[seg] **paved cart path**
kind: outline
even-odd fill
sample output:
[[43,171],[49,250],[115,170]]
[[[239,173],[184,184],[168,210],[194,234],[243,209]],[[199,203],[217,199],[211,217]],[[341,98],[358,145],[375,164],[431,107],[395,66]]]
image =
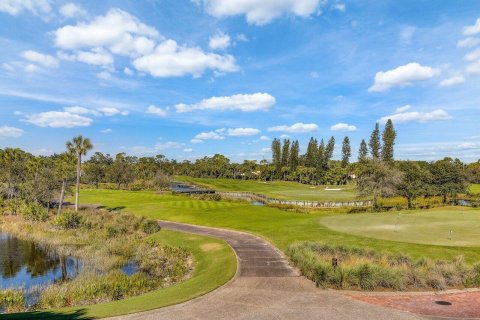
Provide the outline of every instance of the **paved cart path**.
[[205,319],[211,320],[220,319],[253,319],[258,320],[269,319],[364,319],[368,320],[377,319],[393,320],[398,319],[422,319],[419,316],[370,304],[350,298],[331,290],[323,290],[316,288],[312,282],[299,275],[297,271],[288,265],[287,259],[280,251],[263,239],[249,234],[234,231],[161,221],[161,227],[167,229],[209,236],[222,239],[229,243],[237,255],[239,263],[237,273],[234,279],[222,287],[206,295],[184,303],[172,306],[114,318],[111,319]]

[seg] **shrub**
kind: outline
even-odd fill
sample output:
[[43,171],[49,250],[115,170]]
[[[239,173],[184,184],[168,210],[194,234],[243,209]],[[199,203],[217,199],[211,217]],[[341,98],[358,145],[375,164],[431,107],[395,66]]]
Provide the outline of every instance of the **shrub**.
[[76,229],[80,227],[85,224],[86,220],[86,219],[77,212],[73,211],[66,211],[61,214],[56,218],[54,223],[58,226],[62,228],[67,230],[70,229]]
[[160,225],[159,224],[156,220],[150,219],[146,219],[148,220],[143,221],[142,226],[141,224],[143,232],[147,234],[152,234],[160,231],[161,229]]
[[23,215],[24,219],[32,221],[46,221],[48,218],[48,213],[47,209],[42,206],[41,204],[37,203],[29,203],[24,210],[22,210]]

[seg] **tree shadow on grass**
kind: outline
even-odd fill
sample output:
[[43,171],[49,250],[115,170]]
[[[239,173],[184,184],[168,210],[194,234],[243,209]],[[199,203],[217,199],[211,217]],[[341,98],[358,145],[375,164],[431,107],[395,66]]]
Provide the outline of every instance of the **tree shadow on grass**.
[[85,309],[79,309],[79,310],[68,312],[63,312],[63,313],[51,311],[37,311],[20,313],[8,314],[0,314],[0,319],[16,320],[29,319],[42,319],[65,320],[83,320],[94,319],[94,318],[87,316]]

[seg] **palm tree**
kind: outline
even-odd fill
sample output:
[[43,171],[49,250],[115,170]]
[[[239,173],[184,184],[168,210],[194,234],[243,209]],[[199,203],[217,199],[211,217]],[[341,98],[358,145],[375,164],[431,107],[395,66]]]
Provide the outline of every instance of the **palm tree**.
[[80,180],[81,172],[81,157],[86,155],[89,150],[93,149],[93,145],[91,143],[90,139],[84,137],[82,135],[75,137],[66,143],[66,146],[69,151],[76,155],[77,159],[76,178],[75,206],[75,211],[78,211],[79,197]]

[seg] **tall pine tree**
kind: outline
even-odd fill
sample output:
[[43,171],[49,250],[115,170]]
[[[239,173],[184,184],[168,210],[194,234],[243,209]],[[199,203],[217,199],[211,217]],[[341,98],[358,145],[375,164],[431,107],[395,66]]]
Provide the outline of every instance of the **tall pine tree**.
[[366,143],[364,139],[363,138],[360,144],[358,155],[358,160],[361,164],[362,163],[368,160],[368,148]]
[[272,162],[275,168],[275,169],[277,176],[280,174],[281,170],[281,143],[279,139],[275,138],[272,142],[272,147],[271,145],[272,153]]
[[349,136],[346,136],[343,141],[342,146],[342,159],[341,164],[343,168],[347,167],[349,163],[351,155],[351,150],[350,141],[348,137]]
[[299,163],[299,150],[300,152],[299,142],[300,141],[296,140],[294,141],[293,141],[290,149],[290,153],[289,164],[292,171],[292,172],[295,171]]
[[317,156],[318,150],[317,140],[312,137],[311,138],[308,145],[307,150],[305,157],[305,165],[308,167],[315,167],[316,165]]
[[328,169],[328,166],[331,159],[332,159],[335,146],[335,138],[332,136],[329,140],[325,148],[324,159],[324,169]]
[[383,144],[381,156],[382,156],[382,160],[386,162],[393,162],[394,158],[394,147],[396,136],[396,132],[394,128],[393,123],[391,119],[388,119],[385,126],[384,130],[382,134],[382,140]]
[[380,124],[376,123],[375,128],[372,132],[370,138],[369,145],[370,149],[370,153],[373,159],[380,159],[381,153],[380,155],[381,150],[380,137],[380,132],[379,125]]
[[290,149],[290,140],[288,139],[284,139],[283,143],[281,159],[281,165],[282,167],[286,167],[289,165]]

